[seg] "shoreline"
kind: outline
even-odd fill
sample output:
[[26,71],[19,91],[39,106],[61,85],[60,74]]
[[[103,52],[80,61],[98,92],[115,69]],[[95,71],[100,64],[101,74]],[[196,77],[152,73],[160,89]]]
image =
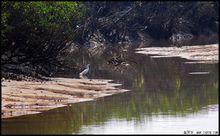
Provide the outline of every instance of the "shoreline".
[[209,45],[199,45],[191,46],[173,47],[155,47],[137,48],[135,52],[136,53],[150,55],[151,58],[155,58],[174,57],[178,57],[186,59],[190,61],[185,63],[208,63],[210,64],[219,63],[219,57],[218,59],[219,51],[218,53],[219,45],[220,44],[211,44]]
[[125,92],[130,91],[125,89],[117,88],[122,84],[110,83],[113,80],[99,79],[82,79],[60,78],[51,78],[51,81],[40,82],[30,81],[26,81],[6,80],[2,82],[2,119],[8,118],[25,115],[41,113],[41,112],[60,107],[68,106],[69,104],[81,102],[86,101],[91,101],[103,97],[111,95]]
[[[13,80],[6,80],[2,81],[2,118],[9,118],[17,116],[32,114],[41,113],[41,112],[60,107],[67,106],[69,104],[87,101],[95,100],[95,99],[111,95],[126,92],[131,90],[121,89],[123,88],[118,88],[122,84],[111,83],[112,80],[102,79],[86,79],[64,78],[49,78],[52,80],[46,81],[27,81],[23,80],[19,81]],[[210,44],[212,45],[196,46],[170,47],[157,47],[137,48],[135,52],[141,54],[150,55],[151,58],[172,57],[179,57],[190,60],[184,63],[209,63],[213,64],[218,63],[218,44]]]

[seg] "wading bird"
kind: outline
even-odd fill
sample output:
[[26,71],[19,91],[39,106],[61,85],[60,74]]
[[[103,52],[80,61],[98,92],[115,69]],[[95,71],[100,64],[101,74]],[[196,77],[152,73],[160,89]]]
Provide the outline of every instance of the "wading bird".
[[79,75],[81,76],[85,76],[89,71],[89,68],[90,64],[87,64],[86,69],[82,71]]

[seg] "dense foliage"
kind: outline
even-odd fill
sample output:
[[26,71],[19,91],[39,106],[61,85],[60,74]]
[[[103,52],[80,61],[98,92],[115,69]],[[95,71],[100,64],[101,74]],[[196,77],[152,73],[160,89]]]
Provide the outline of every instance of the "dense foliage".
[[74,2],[51,2],[47,1],[45,2],[2,2],[1,7],[2,11],[1,18],[1,22],[2,28],[1,35],[2,41],[1,39],[2,52],[1,63],[6,64],[4,68],[9,68],[8,64],[19,64],[21,69],[26,65],[35,67],[36,71],[43,71],[47,70],[52,69],[54,65],[59,65],[58,58],[62,51],[69,47],[75,36],[77,36],[75,32],[76,30],[76,26],[80,21],[85,11],[84,9],[80,8],[80,3]]
[[140,1],[132,2],[113,2],[109,1],[97,2],[57,2],[49,1],[27,2],[12,2],[6,1],[1,3],[1,24],[2,28],[1,33],[1,62],[3,71],[27,71],[26,67],[35,72],[45,74],[49,74],[51,70],[54,70],[55,66],[62,66],[62,60],[67,50],[73,45],[78,45],[82,46],[91,43],[91,41],[114,44],[135,41],[141,41],[143,36],[147,36],[147,38],[156,39],[174,40],[179,38],[184,40],[184,38],[200,35],[210,35],[218,33],[218,27],[219,23],[218,16],[219,4],[217,1],[203,2],[198,1],[188,2],[159,2],[144,2]]
[[150,35],[154,39],[169,39],[172,35],[181,34],[189,34],[194,36],[203,35],[210,35],[214,33],[218,33],[219,16],[218,12],[219,8],[219,3],[215,1],[205,2],[196,1],[192,2],[159,2],[161,1],[153,2],[144,2],[138,1],[140,2],[87,2],[86,4],[90,10],[90,17],[92,17],[91,22],[94,30],[99,30],[107,39],[113,43],[116,43],[122,40],[126,40],[126,37],[138,38],[138,33],[144,33]]

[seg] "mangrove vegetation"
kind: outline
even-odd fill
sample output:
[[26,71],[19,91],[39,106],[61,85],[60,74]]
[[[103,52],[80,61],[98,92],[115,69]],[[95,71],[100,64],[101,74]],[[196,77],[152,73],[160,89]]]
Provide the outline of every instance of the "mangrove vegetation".
[[[75,50],[79,50],[86,49],[86,51],[90,51],[90,55],[94,55],[97,52],[101,53],[106,52],[110,52],[111,46],[126,47],[138,47],[143,45],[149,45],[150,40],[166,40],[172,43],[167,46],[178,46],[190,40],[194,37],[202,35],[210,36],[218,33],[219,17],[218,11],[219,5],[218,1],[202,2],[198,1],[190,2],[176,2],[172,1],[168,2],[141,2],[143,1],[127,2],[96,1],[94,2],[55,2],[49,1],[21,2],[1,1],[1,65],[2,77],[9,78],[22,79],[16,74],[40,78],[47,76],[51,76],[58,71],[63,70],[71,70],[76,74],[82,66],[82,63],[77,63],[78,58],[72,58],[70,54]],[[74,64],[70,66],[67,62]]]

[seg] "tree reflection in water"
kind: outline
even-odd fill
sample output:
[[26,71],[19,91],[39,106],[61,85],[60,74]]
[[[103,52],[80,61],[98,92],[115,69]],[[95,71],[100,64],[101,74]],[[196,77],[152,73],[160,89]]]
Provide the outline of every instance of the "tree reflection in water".
[[[146,56],[129,52],[122,55],[129,65],[129,66],[122,65],[115,67],[107,64],[108,54],[102,56],[90,58],[84,56],[84,63],[90,63],[94,66],[88,76],[90,78],[103,78],[112,79],[116,82],[123,84],[123,88],[131,89],[132,91],[99,99],[95,101],[72,104],[72,106],[64,107],[56,109],[40,114],[24,116],[3,120],[2,127],[3,134],[70,134],[79,132],[82,126],[83,125],[102,124],[113,118],[128,120],[134,120],[137,122],[141,122],[150,120],[152,116],[162,115],[179,116],[185,116],[191,113],[195,114],[202,109],[213,104],[218,104],[218,64],[184,64],[185,59],[175,58],[158,58],[152,59]],[[190,75],[188,73],[193,71],[209,71],[211,74],[199,75]]]

